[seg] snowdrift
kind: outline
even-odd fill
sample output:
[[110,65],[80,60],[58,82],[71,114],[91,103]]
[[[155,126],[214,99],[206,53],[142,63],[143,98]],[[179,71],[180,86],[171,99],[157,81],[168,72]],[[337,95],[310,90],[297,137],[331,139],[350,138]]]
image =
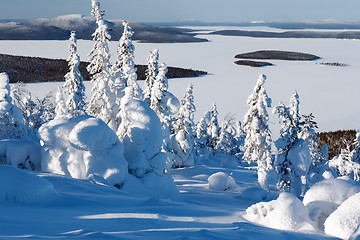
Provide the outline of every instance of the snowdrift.
[[0,164],[11,165],[18,168],[38,171],[41,170],[41,149],[40,144],[29,140],[23,139],[2,139],[0,142]]
[[12,166],[4,165],[0,165],[0,182],[3,184],[0,184],[0,203],[9,202],[9,203],[26,204],[33,204],[42,202],[50,199],[56,195],[53,184],[50,182],[29,172],[16,168]]
[[295,195],[289,193],[281,193],[278,199],[268,202],[261,202],[253,205],[246,210],[245,218],[250,221],[267,227],[285,230],[308,231],[317,231],[313,224],[308,215],[305,207],[302,203]]
[[43,147],[42,156],[42,170],[45,171],[64,175],[76,178],[85,179],[91,175],[97,175],[103,178],[113,185],[120,186],[124,184],[128,171],[128,165],[123,155],[124,150],[122,144],[116,135],[102,120],[88,116],[81,116],[71,119],[55,119],[43,125],[39,130],[39,135],[41,139]]

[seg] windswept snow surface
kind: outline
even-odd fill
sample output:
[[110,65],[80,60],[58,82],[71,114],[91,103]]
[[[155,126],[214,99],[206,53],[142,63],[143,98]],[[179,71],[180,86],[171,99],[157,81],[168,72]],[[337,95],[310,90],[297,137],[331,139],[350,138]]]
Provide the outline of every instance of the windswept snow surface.
[[[8,166],[3,166],[0,177],[2,181],[6,175],[16,179],[23,175],[32,177],[25,177],[26,183],[36,190],[38,182],[48,183],[49,189],[53,194],[31,205],[25,205],[21,202],[0,202],[0,239],[207,239],[294,239],[331,239],[323,235],[317,235],[271,229],[255,225],[246,221],[242,215],[247,208],[256,202],[275,199],[277,194],[269,193],[262,194],[261,198],[256,198],[260,190],[255,182],[257,177],[256,172],[246,168],[230,169],[197,165],[193,167],[171,170],[169,174],[174,178],[175,182],[181,193],[181,198],[173,198],[159,197],[140,188],[124,188],[120,190],[108,184],[104,180],[93,178],[86,180],[75,179],[54,174],[35,172],[27,172]],[[233,177],[239,187],[235,190],[220,191],[210,189],[207,180],[211,175],[218,172],[222,172]],[[23,180],[17,180],[10,185],[21,187]],[[4,192],[0,186],[0,197]],[[254,200],[248,200],[251,194]]]

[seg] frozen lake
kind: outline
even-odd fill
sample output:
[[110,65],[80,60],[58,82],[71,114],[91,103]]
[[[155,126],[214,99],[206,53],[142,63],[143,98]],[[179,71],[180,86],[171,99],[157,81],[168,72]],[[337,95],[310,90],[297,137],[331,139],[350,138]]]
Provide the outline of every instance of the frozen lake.
[[[360,87],[360,56],[358,52],[360,45],[360,40],[314,39],[281,39],[241,37],[206,35],[197,35],[207,38],[210,42],[200,43],[173,43],[167,44],[135,43],[135,55],[137,64],[145,64],[148,53],[155,48],[160,49],[160,60],[170,66],[197,69],[208,71],[209,75],[198,78],[173,79],[169,81],[169,88],[178,98],[182,98],[187,86],[190,82],[194,83],[195,102],[197,107],[196,120],[200,119],[205,111],[209,110],[213,102],[217,103],[221,119],[228,114],[235,114],[236,119],[242,121],[247,110],[246,101],[252,90],[260,73],[266,74],[268,78],[266,85],[267,92],[273,103],[273,107],[282,101],[287,105],[294,90],[297,90],[300,96],[300,109],[303,114],[313,113],[321,131],[344,129],[360,129],[360,109],[357,105],[360,101],[359,91]],[[323,59],[310,62],[288,61],[271,61],[275,66],[256,68],[234,65],[234,55],[255,50],[277,50],[296,51],[318,55]],[[68,41],[0,41],[0,53],[18,55],[33,56],[64,59],[68,57]],[[87,60],[87,55],[94,44],[90,41],[79,40],[78,45],[79,54],[82,60]],[[39,88],[37,83],[29,86],[34,95],[43,96],[49,89],[55,89],[58,84],[48,83]],[[273,109],[269,109],[273,134],[278,135],[277,117],[271,114]],[[322,66],[319,62],[334,62],[345,63],[351,65],[346,67]],[[109,46],[114,59],[118,42],[114,41]],[[226,27],[217,27],[210,30],[226,29]],[[88,91],[92,87],[87,83]],[[207,26],[200,29],[209,29]]]

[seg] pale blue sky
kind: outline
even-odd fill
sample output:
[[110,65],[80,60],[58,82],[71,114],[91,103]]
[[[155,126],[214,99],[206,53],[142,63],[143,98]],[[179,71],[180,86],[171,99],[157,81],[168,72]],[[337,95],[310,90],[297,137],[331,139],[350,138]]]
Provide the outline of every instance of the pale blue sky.
[[[145,22],[155,22],[187,20],[197,20],[209,22],[213,21],[218,22],[225,21],[238,22],[259,20],[302,21],[322,21],[329,20],[341,22],[360,22],[360,0],[215,0],[105,0],[101,0],[102,9],[106,11],[106,19],[124,19]],[[23,18],[28,19],[41,18],[50,18],[66,14],[78,13],[85,15],[89,15],[90,7],[90,0],[0,0],[0,19],[16,19]]]

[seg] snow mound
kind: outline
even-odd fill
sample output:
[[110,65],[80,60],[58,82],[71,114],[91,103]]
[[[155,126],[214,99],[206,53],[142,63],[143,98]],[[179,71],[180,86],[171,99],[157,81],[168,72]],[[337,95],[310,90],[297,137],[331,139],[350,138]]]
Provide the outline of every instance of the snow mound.
[[350,238],[354,239],[360,235],[360,229],[359,231],[360,223],[360,193],[357,193],[346,200],[327,218],[324,224],[325,228],[325,233],[330,235],[344,239],[348,239]]
[[285,230],[308,231],[315,231],[313,224],[308,215],[305,207],[299,199],[293,194],[283,192],[285,193],[281,193],[278,199],[268,202],[261,202],[253,205],[246,210],[245,218],[250,221],[267,227]]
[[124,150],[122,144],[115,134],[102,120],[88,116],[81,116],[71,119],[55,119],[43,125],[39,130],[39,135],[43,143],[42,164],[42,170],[55,173],[61,174],[75,178],[86,179],[92,174],[97,175],[103,178],[111,184],[121,186],[125,181],[128,170],[128,166],[123,154]]
[[0,202],[7,202],[21,204],[33,204],[42,202],[48,200],[56,194],[52,183],[42,178],[28,172],[19,169],[12,166],[0,165],[0,182],[3,184],[0,184]]
[[309,189],[304,196],[303,202],[307,209],[309,214],[310,219],[315,222],[315,223],[319,229],[324,230],[324,223],[328,216],[338,208],[338,206],[351,196],[360,192],[360,186],[355,182],[347,177],[340,177],[342,178],[330,179],[324,180],[316,184]]
[[166,154],[161,151],[163,140],[163,134],[161,124],[159,119],[155,112],[144,102],[139,100],[134,99],[125,103],[121,111],[122,122],[120,127],[124,133],[123,142],[125,149],[124,155],[129,164],[129,169],[130,173],[138,177],[144,177],[145,174],[149,172],[154,172],[159,175],[162,175],[166,166]]
[[122,189],[123,190],[137,195],[141,195],[147,198],[157,198],[155,199],[163,198],[177,200],[182,200],[182,197],[175,184],[171,176],[165,175],[164,174],[160,175],[151,172],[146,174],[142,178],[138,178],[132,175],[128,175],[127,179]]
[[347,177],[340,177],[340,178],[324,180],[316,184],[309,189],[304,196],[303,203],[306,207],[310,202],[320,201],[325,202],[330,202],[339,205],[347,199],[356,193],[360,192],[360,186],[356,182],[352,180]]
[[209,189],[221,191],[224,191],[237,188],[238,186],[235,181],[233,177],[230,176],[223,172],[218,172],[214,174],[213,174],[208,178],[209,188]]
[[259,201],[270,200],[274,199],[277,197],[273,197],[271,193],[270,193],[264,189],[259,187],[250,187],[241,191],[239,198],[247,200],[255,201]]
[[4,164],[11,165],[18,168],[38,171],[41,170],[41,149],[39,144],[29,140],[19,139],[2,139],[0,142],[0,164]]

